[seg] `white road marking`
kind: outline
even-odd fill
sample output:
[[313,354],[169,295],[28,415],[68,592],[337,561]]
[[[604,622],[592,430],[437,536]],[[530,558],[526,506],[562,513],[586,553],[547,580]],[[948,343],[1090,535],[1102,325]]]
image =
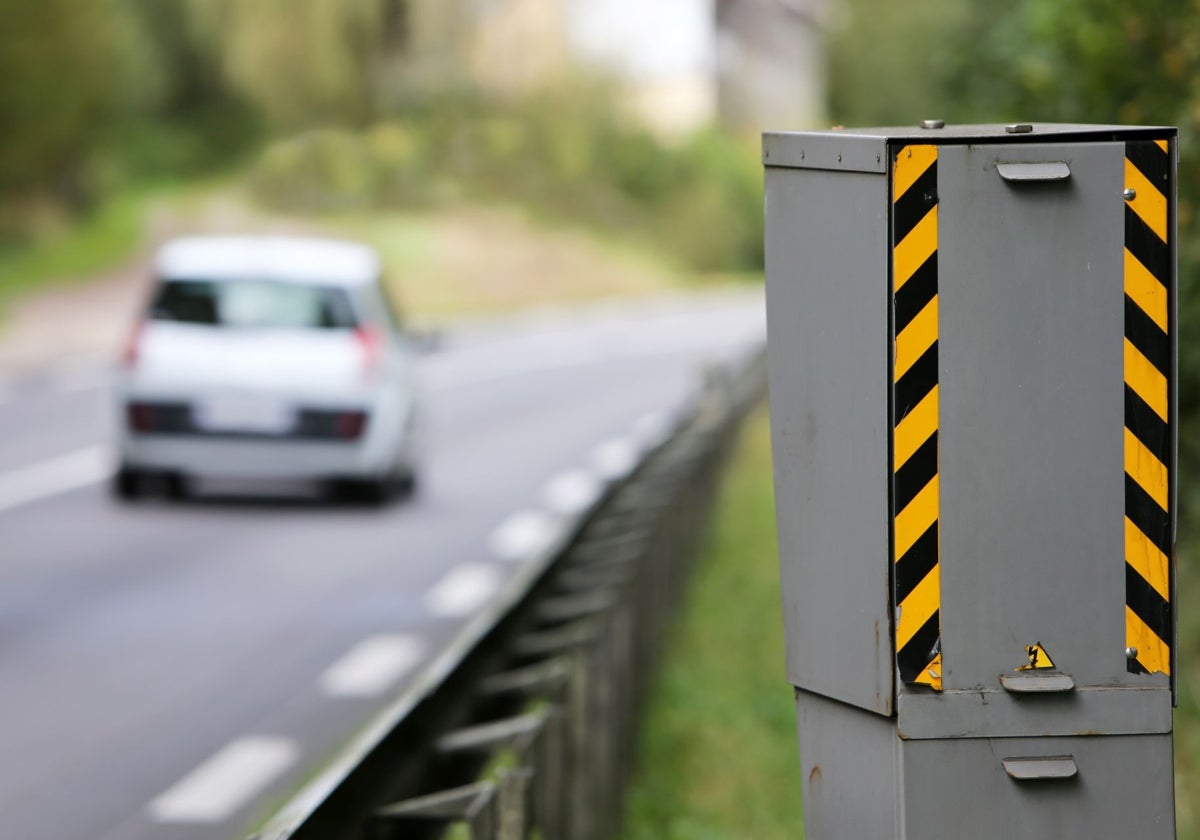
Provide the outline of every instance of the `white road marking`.
[[107,479],[113,473],[112,454],[108,447],[101,445],[94,445],[41,462],[0,474],[0,512],[41,499],[87,486]]
[[526,510],[514,514],[505,519],[493,533],[489,542],[492,552],[500,558],[513,561],[527,559],[534,556],[546,547],[558,533],[561,523],[548,513],[538,510]]
[[237,812],[239,808],[253,799],[275,779],[295,764],[301,754],[298,745],[285,737],[247,736],[231,742],[171,788],[149,803],[147,810],[151,818],[159,822],[180,823],[222,823]]
[[498,590],[501,580],[500,571],[496,567],[477,563],[467,563],[452,569],[424,595],[424,603],[427,610],[433,616],[447,618],[458,618],[466,616],[483,606]]
[[636,437],[649,448],[657,447],[667,439],[670,433],[670,415],[665,411],[660,410],[646,413],[635,422],[633,429]]
[[546,506],[555,513],[565,516],[571,516],[581,513],[595,503],[602,491],[602,484],[592,472],[580,469],[565,472],[556,476],[543,487],[542,498]]
[[424,644],[415,637],[404,635],[380,635],[368,638],[356,645],[321,675],[319,684],[326,693],[336,697],[352,697],[361,698],[378,696],[393,686],[422,660],[426,653]]
[[637,465],[639,452],[637,446],[633,440],[627,437],[617,437],[609,440],[601,444],[593,451],[591,461],[596,470],[607,480],[613,480],[623,478],[629,475]]

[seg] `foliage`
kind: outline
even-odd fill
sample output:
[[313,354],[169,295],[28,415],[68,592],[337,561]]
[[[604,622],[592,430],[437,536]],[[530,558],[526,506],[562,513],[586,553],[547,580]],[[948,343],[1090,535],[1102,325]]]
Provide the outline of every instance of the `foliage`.
[[[836,123],[855,126],[910,125],[924,118],[946,118],[952,110],[944,81],[948,64],[956,55],[972,52],[962,47],[970,42],[955,37],[966,24],[971,0],[912,0],[903,4],[888,0],[847,0],[837,25],[832,31],[829,48],[829,108]],[[989,21],[998,15],[992,10]]]
[[762,217],[761,177],[756,155],[714,131],[701,132],[677,146],[668,146],[618,113],[607,90],[593,85],[570,85],[511,103],[493,103],[465,96],[416,106],[404,117],[381,121],[365,132],[320,129],[268,146],[251,175],[257,195],[272,207],[308,212],[366,208],[405,209],[463,194],[521,203],[549,216],[581,222],[655,245],[695,270],[753,270],[761,265]]
[[77,191],[83,165],[98,142],[103,117],[114,95],[114,80],[108,62],[113,33],[108,21],[108,3],[92,0],[5,0],[0,6],[0,102],[0,126],[4,126],[4,139],[0,146],[0,195],[25,195],[48,184],[53,191],[70,195]]
[[361,124],[375,112],[377,76],[388,58],[394,36],[387,24],[403,0],[7,0],[0,10],[0,121],[6,136],[0,147],[0,232],[9,238],[41,236],[41,207],[52,220],[63,211],[78,211],[129,180],[193,173],[235,159],[263,128],[289,129],[327,122]]
[[361,121],[372,112],[375,68],[380,56],[384,0],[189,0],[189,8],[202,44],[215,55],[229,88],[255,105],[271,123],[292,126],[327,120]]
[[[978,7],[962,37],[977,47],[947,74],[947,86],[964,118],[1015,118],[1040,120],[1175,125],[1180,127],[1178,231],[1179,235],[1180,385],[1181,454],[1185,477],[1200,465],[1200,440],[1195,432],[1200,420],[1200,225],[1196,207],[1200,196],[1200,48],[1200,7],[1171,0],[1147,0],[1134,4],[1113,0],[1061,0],[1052,4],[1022,0],[1008,16],[988,18],[983,0],[973,0]],[[1192,510],[1190,494],[1184,496]]]
[[734,460],[723,481],[709,541],[684,602],[684,611],[671,637],[659,681],[642,724],[636,771],[629,790],[626,824],[622,836],[628,840],[712,840],[794,838],[802,835],[801,784],[792,691],[785,677],[767,414],[760,408],[745,425]]

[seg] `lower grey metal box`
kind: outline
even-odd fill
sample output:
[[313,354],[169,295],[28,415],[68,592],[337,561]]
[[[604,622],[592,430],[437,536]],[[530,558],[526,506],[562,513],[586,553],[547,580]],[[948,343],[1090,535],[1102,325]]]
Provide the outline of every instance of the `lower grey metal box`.
[[806,836],[827,840],[971,838],[975,840],[1057,840],[1136,837],[1140,840],[1164,840],[1175,837],[1170,734],[1033,738],[972,738],[901,740],[889,719],[803,691],[796,695],[804,789]]

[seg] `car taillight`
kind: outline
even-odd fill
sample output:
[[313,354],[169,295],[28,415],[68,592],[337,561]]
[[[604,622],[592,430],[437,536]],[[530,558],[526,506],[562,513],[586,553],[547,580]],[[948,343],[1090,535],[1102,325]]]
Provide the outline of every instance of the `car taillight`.
[[371,378],[378,373],[382,359],[383,345],[383,336],[378,330],[368,327],[359,327],[354,332],[355,338],[359,345],[362,359],[362,371],[365,378]]
[[126,410],[128,428],[133,431],[140,432],[147,432],[153,430],[155,423],[155,411],[153,406],[143,403],[134,402],[127,405]]
[[335,422],[336,432],[339,438],[347,440],[355,440],[362,436],[366,425],[367,416],[365,412],[359,411],[343,411],[338,414]]
[[126,339],[121,356],[121,365],[126,368],[131,368],[135,366],[138,359],[142,334],[144,327],[144,322],[139,321],[133,325]]

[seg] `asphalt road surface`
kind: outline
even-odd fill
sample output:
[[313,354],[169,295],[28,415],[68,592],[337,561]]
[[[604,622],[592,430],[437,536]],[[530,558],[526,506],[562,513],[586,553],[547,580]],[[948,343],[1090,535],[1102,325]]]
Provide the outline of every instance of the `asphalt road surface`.
[[454,330],[443,349],[422,360],[430,445],[422,489],[416,498],[377,509],[326,505],[292,488],[251,488],[269,496],[232,495],[227,487],[183,503],[118,504],[109,498],[104,481],[111,470],[107,373],[100,362],[77,363],[0,386],[0,837],[10,840],[125,840],[129,838],[235,838],[257,826],[403,688],[544,541],[555,519],[587,504],[604,474],[618,472],[694,394],[701,364],[731,362],[757,349],[764,337],[761,297],[726,294],[611,305]]

